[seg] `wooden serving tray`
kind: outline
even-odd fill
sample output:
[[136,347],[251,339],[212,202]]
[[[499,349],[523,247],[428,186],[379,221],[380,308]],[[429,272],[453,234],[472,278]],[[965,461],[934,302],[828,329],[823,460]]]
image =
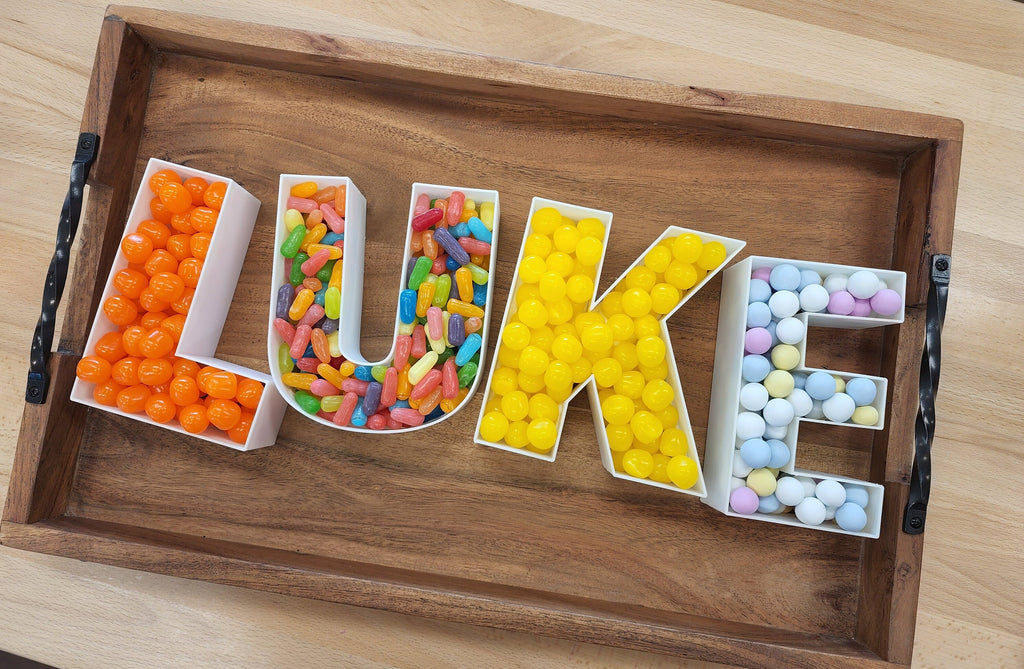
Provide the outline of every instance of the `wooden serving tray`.
[[[910,473],[929,256],[950,251],[963,126],[951,119],[848,105],[696,89],[517,62],[131,8],[112,8],[102,30],[81,129],[101,135],[76,259],[47,403],[26,406],[0,536],[4,545],[143,570],[533,633],[748,666],[857,667],[910,664],[912,653],[923,538],[900,532]],[[748,240],[747,253],[902,270],[908,272],[908,311],[903,325],[867,331],[812,331],[812,363],[890,378],[886,431],[801,427],[800,466],[886,484],[882,538],[871,540],[729,518],[689,497],[613,479],[601,467],[585,393],[571,407],[556,463],[545,463],[472,444],[478,402],[429,432],[401,436],[340,434],[289,411],[276,446],[245,454],[70,403],[68,392],[131,201],[151,155],[232,177],[263,202],[218,356],[263,370],[277,183],[279,173],[339,174],[354,178],[369,200],[363,352],[384,355],[389,345],[411,182],[455,183],[500,190],[503,214],[493,313],[502,314],[530,199],[537,195],[615,212],[601,291],[669,224]],[[673,343],[697,440],[704,448],[721,283],[716,278],[670,321]]]

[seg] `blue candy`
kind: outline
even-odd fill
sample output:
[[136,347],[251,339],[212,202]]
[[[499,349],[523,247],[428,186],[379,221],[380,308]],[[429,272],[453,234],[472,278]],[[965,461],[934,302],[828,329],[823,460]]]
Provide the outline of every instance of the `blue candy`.
[[836,388],[836,383],[834,378],[828,373],[822,371],[818,371],[809,375],[806,380],[804,390],[815,400],[826,400],[830,398],[835,394]]
[[855,377],[847,382],[845,391],[854,401],[857,406],[864,406],[872,404],[876,397],[877,389],[874,383],[868,379],[863,377]]
[[367,417],[363,406],[364,402],[357,402],[351,418],[351,424],[358,427],[362,427],[366,425]]
[[486,282],[482,284],[473,283],[473,296],[472,303],[477,306],[482,307],[486,304],[488,287]]
[[413,323],[416,317],[416,313],[417,291],[410,289],[404,289],[400,292],[399,303],[399,317],[402,323],[407,324]]
[[470,234],[477,239],[490,244],[492,240],[492,234],[477,216],[472,216],[467,223]]
[[452,225],[449,229],[452,235],[457,238],[465,237],[470,235],[470,231],[467,223],[461,222],[453,226]]
[[458,367],[461,367],[471,360],[474,355],[480,350],[482,343],[482,339],[479,333],[475,332],[467,336],[463,344],[459,347],[459,351],[456,355],[455,362]]
[[740,449],[740,455],[744,463],[748,466],[754,469],[758,469],[768,466],[771,458],[771,449],[768,443],[764,439],[758,438],[745,440]]
[[337,241],[344,241],[344,233],[335,233],[329,231],[321,240],[321,244],[329,245],[333,245]]
[[846,502],[838,508],[835,514],[835,522],[844,530],[850,532],[859,532],[863,530],[867,523],[867,517],[864,509],[856,503]]
[[757,511],[761,513],[773,513],[777,511],[783,506],[774,494],[762,497],[759,497],[759,502]]
[[761,382],[768,374],[771,370],[771,364],[765,356],[751,354],[744,356],[742,363],[742,376],[745,381],[757,383]]
[[843,484],[847,494],[846,499],[846,503],[853,503],[863,508],[867,507],[869,500],[869,496],[867,490],[862,486],[851,484]]
[[787,445],[779,439],[770,439],[766,441],[771,453],[770,459],[767,465],[770,468],[781,468],[788,464],[790,459],[790,451]]
[[323,288],[315,292],[314,302],[319,305],[324,307],[325,301],[325,294],[328,288],[326,284],[321,287]]
[[772,293],[771,288],[768,283],[760,279],[752,279],[749,288],[748,303],[761,302],[767,302]]
[[801,271],[795,266],[788,263],[784,263],[778,265],[773,268],[770,274],[769,281],[771,288],[777,291],[794,291],[799,289],[801,278]]
[[354,374],[355,378],[362,381],[373,381],[372,368],[364,365],[356,367]]
[[746,328],[765,327],[772,322],[772,313],[766,302],[757,301],[749,304],[747,311]]
[[820,285],[822,282],[821,276],[815,271],[806,269],[800,271],[800,277],[799,290],[801,290],[808,285]]
[[[446,268],[453,271],[458,269],[461,267],[456,260],[449,256],[446,260]],[[454,286],[454,279],[453,284]]]

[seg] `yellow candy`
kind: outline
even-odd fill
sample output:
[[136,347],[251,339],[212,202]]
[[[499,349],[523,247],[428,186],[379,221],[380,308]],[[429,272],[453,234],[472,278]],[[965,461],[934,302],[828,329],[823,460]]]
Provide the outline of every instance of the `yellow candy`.
[[340,340],[340,332],[336,331],[327,336],[329,352],[332,357],[341,357]]
[[664,315],[675,309],[681,299],[680,290],[668,283],[657,283],[651,290],[650,296],[654,313]]
[[494,208],[494,202],[482,202],[480,205],[480,218],[485,227],[489,230],[493,230]]
[[648,314],[634,320],[634,336],[638,339],[650,336],[660,336],[661,332],[661,326],[658,320],[653,316]]
[[583,348],[578,338],[573,334],[562,334],[555,337],[552,343],[551,348],[552,355],[558,360],[563,361],[570,364],[576,362],[582,354]]
[[624,472],[623,465],[623,460],[624,452],[616,451],[612,451],[611,454],[614,469],[618,472]]
[[789,370],[793,369],[799,364],[800,356],[798,349],[794,346],[789,344],[779,344],[774,347],[771,352],[771,359],[774,366],[780,370]]
[[662,245],[658,245],[651,249],[644,257],[644,265],[656,274],[660,274],[664,273],[672,259],[672,253],[670,249]]
[[572,301],[578,303],[588,303],[594,296],[595,285],[593,280],[588,276],[581,274],[572,274],[565,283],[565,295]]
[[316,374],[308,373],[286,373],[281,376],[282,383],[290,387],[304,390],[308,390],[313,382],[318,378]]
[[604,316],[598,313],[588,311],[580,314],[575,318],[574,324],[577,334],[581,334],[587,329],[593,325],[598,324],[605,324],[606,320]]
[[659,412],[671,404],[674,398],[674,390],[667,382],[662,379],[655,379],[648,382],[644,388],[642,394],[642,398],[645,405],[653,412]]
[[617,394],[623,395],[633,400],[636,400],[641,398],[645,385],[645,379],[641,373],[634,371],[625,371],[621,376],[618,382],[615,383],[614,389]]
[[543,274],[539,279],[538,284],[541,296],[545,300],[557,300],[565,297],[567,288],[565,280],[558,274],[549,270]]
[[570,384],[560,387],[554,387],[546,385],[545,388],[547,394],[551,396],[554,401],[561,403],[568,399],[572,392],[572,385]]
[[331,396],[326,396],[321,398],[321,410],[328,413],[336,411],[340,406],[343,399],[343,395],[333,395]]
[[622,291],[613,291],[605,295],[600,304],[600,308],[602,312],[606,317],[610,317],[614,315],[623,313],[622,304]]
[[860,425],[871,426],[877,425],[879,418],[879,412],[873,406],[868,405],[858,407],[855,409],[851,419],[853,423]]
[[668,374],[668,366],[666,361],[662,360],[657,366],[652,366],[639,365],[639,370],[647,381],[666,378]]
[[651,411],[642,410],[636,411],[630,419],[630,425],[637,440],[644,444],[650,444],[656,441],[661,435],[663,431],[663,427],[660,421]]
[[526,393],[534,393],[539,392],[545,388],[545,383],[543,375],[533,375],[521,371],[517,377],[518,386]]
[[438,355],[435,351],[429,349],[423,357],[411,366],[408,376],[410,383],[415,386],[427,373],[437,363]]
[[522,372],[531,375],[541,375],[545,372],[549,362],[549,356],[545,351],[538,347],[531,345],[524,348],[520,356],[520,363],[519,367]]
[[541,299],[540,290],[538,284],[527,284],[523,283],[516,292],[516,305],[518,306],[531,299]]
[[522,323],[515,322],[507,324],[502,333],[502,342],[503,346],[519,351],[526,347],[530,343],[531,334],[530,329]]
[[530,397],[528,414],[530,418],[534,420],[543,419],[554,421],[558,421],[559,409],[558,403],[548,395],[541,393],[537,393]]
[[575,313],[573,305],[568,298],[564,297],[563,298],[551,301],[547,303],[548,321],[553,325],[558,325],[566,323],[572,319]]
[[493,398],[486,403],[485,408],[485,413],[489,413],[493,411],[496,411],[500,413],[501,409],[500,404],[500,398]]
[[584,330],[581,335],[581,342],[586,352],[600,353],[611,350],[613,343],[613,334],[611,328],[604,323],[595,323]]
[[498,361],[502,366],[518,369],[519,365],[519,359],[521,351],[515,350],[507,346],[500,346],[498,352]]
[[649,452],[639,449],[631,449],[624,453],[622,462],[624,471],[630,475],[639,478],[647,478],[652,472],[654,468],[654,458]]
[[514,369],[506,367],[499,367],[494,373],[491,379],[491,387],[496,395],[503,396],[516,390],[518,386],[517,379],[517,374]]
[[575,268],[575,262],[571,256],[563,252],[555,251],[549,255],[546,261],[546,266],[548,270],[556,273],[564,279],[570,276]]
[[589,236],[599,239],[603,239],[605,232],[605,226],[601,221],[595,218],[589,217],[580,220],[577,224],[577,229],[582,238]]
[[603,242],[601,240],[591,236],[586,236],[579,240],[576,245],[575,254],[579,262],[585,266],[595,266],[601,260],[604,250]]
[[833,376],[836,383],[836,392],[841,393],[845,392],[846,386],[845,380],[838,376]]
[[560,251],[567,253],[573,253],[580,239],[580,235],[575,225],[564,225],[555,230],[553,236],[554,246]]
[[686,291],[695,285],[701,278],[696,268],[691,263],[684,263],[674,260],[668,266],[664,274],[665,281],[681,291]]
[[654,464],[653,469],[649,477],[651,480],[662,483],[670,483],[670,479],[667,473],[667,466],[670,461],[669,457],[660,453],[654,453],[653,456]]
[[656,413],[664,428],[667,429],[677,426],[679,422],[679,417],[678,410],[673,406],[668,406],[662,411]]
[[637,318],[649,314],[652,304],[652,300],[650,294],[641,288],[629,288],[623,293],[622,306],[625,313],[633,318]]
[[509,421],[517,421],[521,420],[528,414],[529,404],[529,400],[525,392],[520,390],[516,390],[502,397],[501,402],[501,408],[502,412]]
[[522,261],[519,268],[519,275],[522,281],[527,284],[534,284],[538,282],[540,278],[547,270],[547,265],[543,259],[537,256],[527,256]]
[[593,372],[595,379],[600,387],[608,388],[614,386],[622,377],[622,367],[616,359],[609,357],[601,359],[594,363],[593,368]]
[[764,379],[763,384],[768,391],[769,395],[774,398],[785,398],[794,390],[794,380],[792,375],[787,371],[777,369],[769,372],[768,376]]
[[557,210],[552,207],[546,207],[535,211],[530,221],[533,231],[541,234],[550,235],[562,222],[562,216]]
[[665,342],[659,337],[655,336],[646,336],[639,339],[636,345],[638,360],[641,365],[650,367],[654,367],[665,360],[666,350]]
[[612,352],[612,357],[618,361],[624,371],[635,370],[639,364],[639,358],[638,358],[635,344],[629,341],[623,341],[614,346]]
[[777,485],[777,478],[771,471],[766,468],[754,469],[749,473],[746,479],[746,485],[754,491],[758,496],[762,497],[770,495],[775,492]]
[[542,326],[532,331],[530,340],[530,344],[550,353],[555,334],[549,326]]
[[699,476],[699,470],[696,462],[685,455],[680,455],[672,457],[666,468],[666,473],[673,484],[683,489],[688,489],[695,485]]
[[529,443],[527,435],[528,424],[524,421],[518,420],[510,423],[507,431],[505,435],[505,443],[516,448],[523,448]]
[[288,231],[290,232],[295,228],[299,226],[304,226],[304,220],[301,213],[297,210],[293,209],[287,209],[284,215],[284,222]]
[[484,415],[481,420],[479,428],[481,438],[487,441],[494,442],[498,442],[505,438],[507,432],[509,427],[509,422],[505,415],[497,411],[490,411]]
[[635,328],[633,319],[623,313],[616,313],[608,318],[607,323],[612,329],[615,341],[625,341],[633,339]]
[[527,256],[536,256],[542,258],[546,257],[551,252],[552,246],[551,238],[545,235],[535,233],[528,236],[524,246],[524,254]]
[[601,405],[603,416],[606,422],[612,425],[625,425],[629,423],[635,412],[635,403],[630,399],[622,395],[612,394],[604,400]]
[[544,325],[548,322],[548,310],[540,300],[531,299],[521,304],[517,313],[518,318],[526,325],[531,328],[538,328]]
[[675,258],[682,263],[696,263],[701,256],[703,249],[703,242],[697,235],[690,233],[686,233],[674,239],[672,251]]
[[306,181],[308,182],[303,182],[291,187],[289,194],[292,196],[300,198],[309,198],[317,192],[318,186],[315,181]]
[[[457,314],[468,318],[472,317],[483,318],[485,314],[482,308],[478,307],[470,302],[466,302],[454,298],[450,298],[447,303],[447,311],[453,314]],[[525,323],[529,324],[524,319],[520,318]]]
[[630,449],[633,439],[633,435],[631,430],[628,425],[606,425],[605,429],[611,451],[623,452]]
[[713,241],[704,245],[700,255],[696,262],[697,266],[705,270],[711,270],[716,268],[722,264],[725,260],[727,255],[727,251],[722,243],[717,241]]
[[657,280],[657,277],[654,271],[644,265],[638,265],[627,272],[625,279],[625,284],[627,288],[635,288],[643,291],[648,292],[653,288]]
[[554,445],[557,438],[557,428],[555,424],[552,420],[544,419],[537,419],[530,422],[527,429],[527,436],[530,446],[534,449],[541,452],[549,451]]
[[592,366],[589,360],[584,357],[580,357],[577,361],[571,364],[573,379],[573,383],[581,383],[591,376],[592,370]]
[[673,427],[669,427],[664,430],[659,441],[659,448],[660,452],[669,457],[671,457],[688,454],[688,441],[685,433],[680,429]]
[[548,366],[543,376],[545,386],[556,390],[571,389],[573,381],[573,374],[572,367],[566,362],[559,360],[554,360]]

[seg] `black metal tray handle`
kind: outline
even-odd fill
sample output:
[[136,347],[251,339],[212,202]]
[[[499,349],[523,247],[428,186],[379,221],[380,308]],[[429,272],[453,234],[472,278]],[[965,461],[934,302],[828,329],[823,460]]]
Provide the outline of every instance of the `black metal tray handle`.
[[63,205],[57,230],[55,250],[46,277],[43,294],[41,313],[33,336],[26,394],[26,402],[42,405],[46,401],[49,379],[47,364],[53,340],[56,314],[65,286],[69,266],[71,245],[75,237],[80,220],[85,186],[90,168],[97,154],[99,136],[92,133],[80,133],[76,152],[71,168],[69,188]]

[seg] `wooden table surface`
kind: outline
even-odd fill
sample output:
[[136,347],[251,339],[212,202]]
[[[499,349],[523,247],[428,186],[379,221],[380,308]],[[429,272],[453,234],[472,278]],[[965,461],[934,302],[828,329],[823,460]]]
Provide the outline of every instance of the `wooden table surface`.
[[[915,667],[1024,667],[1024,524],[1019,513],[1024,506],[1024,451],[1016,437],[1024,431],[1023,377],[1024,311],[1021,232],[1024,213],[1024,4],[1005,0],[937,0],[928,3],[818,0],[659,0],[637,3],[578,0],[455,0],[451,2],[288,0],[182,0],[144,5],[316,31],[449,48],[682,84],[823,99],[932,113],[962,119],[965,125],[949,306],[945,325],[931,504],[928,518],[915,649]],[[149,574],[0,548],[0,649],[62,667],[553,667],[705,667],[703,663],[430,620]],[[0,10],[0,116],[8,130],[0,148],[0,239],[10,254],[0,273],[0,294],[7,323],[0,348],[5,376],[0,386],[0,497],[5,499],[20,422],[30,338],[35,323],[105,5],[102,0],[4,2]]]

